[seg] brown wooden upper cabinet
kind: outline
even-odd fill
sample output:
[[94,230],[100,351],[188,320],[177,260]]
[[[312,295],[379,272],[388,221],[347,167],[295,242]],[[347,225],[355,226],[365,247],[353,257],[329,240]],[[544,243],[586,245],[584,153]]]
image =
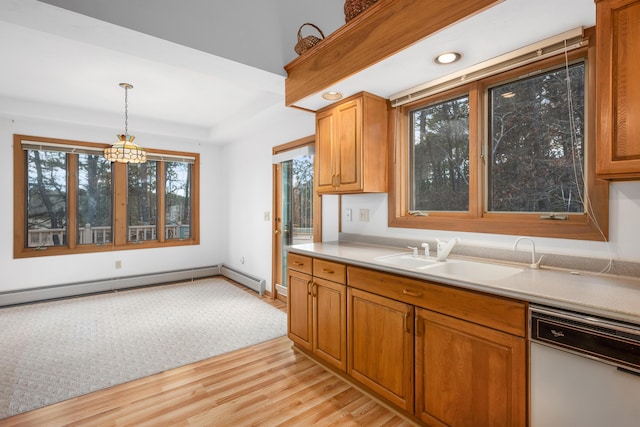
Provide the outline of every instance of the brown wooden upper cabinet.
[[387,100],[365,92],[361,92],[342,101],[319,110],[316,116],[316,156],[315,160],[317,189],[318,193],[331,194],[377,192],[387,192]]
[[637,71],[640,64],[640,0],[596,0],[596,44],[597,48],[596,85],[597,109],[596,132],[597,141],[596,172],[599,177],[610,179],[640,179],[640,81]]

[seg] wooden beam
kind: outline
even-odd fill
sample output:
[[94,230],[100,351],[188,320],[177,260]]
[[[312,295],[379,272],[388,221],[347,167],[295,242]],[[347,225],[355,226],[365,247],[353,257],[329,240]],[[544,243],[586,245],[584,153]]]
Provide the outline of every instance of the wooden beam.
[[308,51],[285,66],[288,76],[285,82],[285,104],[291,106],[301,99],[318,92],[385,59],[419,41],[461,20],[477,13],[502,1],[503,0],[428,0],[380,0],[363,13],[337,30]]

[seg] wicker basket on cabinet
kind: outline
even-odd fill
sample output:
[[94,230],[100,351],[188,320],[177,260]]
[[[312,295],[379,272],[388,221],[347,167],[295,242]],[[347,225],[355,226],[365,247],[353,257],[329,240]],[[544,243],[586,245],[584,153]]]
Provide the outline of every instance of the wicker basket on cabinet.
[[348,22],[355,17],[365,10],[370,6],[378,0],[345,0],[344,9],[345,17],[345,21]]

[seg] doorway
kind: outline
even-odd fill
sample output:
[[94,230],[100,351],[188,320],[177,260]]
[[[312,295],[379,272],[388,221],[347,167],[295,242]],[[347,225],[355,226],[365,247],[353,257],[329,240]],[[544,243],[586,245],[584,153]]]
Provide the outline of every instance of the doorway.
[[274,294],[276,298],[286,301],[288,283],[286,283],[287,257],[286,246],[321,241],[321,221],[320,214],[321,198],[314,190],[314,158],[315,136],[311,136],[279,146],[273,148],[273,165],[274,181],[273,197],[274,203],[273,210],[274,214],[273,221],[273,272]]

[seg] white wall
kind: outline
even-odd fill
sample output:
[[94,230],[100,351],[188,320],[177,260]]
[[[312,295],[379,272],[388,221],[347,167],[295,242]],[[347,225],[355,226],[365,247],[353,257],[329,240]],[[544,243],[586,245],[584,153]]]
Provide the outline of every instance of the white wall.
[[[222,188],[226,179],[223,173],[222,147],[177,138],[136,132],[136,142],[143,146],[201,153],[201,164],[200,179],[201,183],[200,200],[201,244],[196,246],[124,251],[18,259],[13,259],[13,150],[13,133],[94,142],[112,142],[115,138],[116,130],[35,119],[9,118],[0,118],[0,181],[4,183],[0,188],[0,237],[0,271],[2,275],[0,282],[0,292],[6,291],[135,275],[215,265],[224,261],[226,254],[226,240],[224,240],[227,220]],[[115,260],[122,260],[122,269],[115,269]]]
[[[610,183],[610,214],[609,243],[535,237],[536,248],[542,252],[600,258],[640,262],[640,186],[640,182]],[[497,248],[511,248],[516,236],[434,230],[422,230],[388,227],[387,193],[381,194],[351,195],[342,197],[342,232],[381,237],[394,237],[418,240],[440,238],[444,240],[459,235],[466,245],[483,246]],[[369,209],[369,222],[359,222],[359,209]],[[346,209],[352,209],[352,221],[347,223],[345,215]],[[522,235],[526,235],[526,230],[522,230]]]
[[[237,140],[225,145],[224,150],[228,224],[227,225],[227,246],[228,250],[225,264],[268,281],[266,289],[271,291],[272,265],[272,165],[272,147],[311,135],[315,132],[315,114],[295,109],[277,106],[261,116],[250,119],[252,132],[239,135]],[[269,220],[263,219],[266,211],[269,215]]]

